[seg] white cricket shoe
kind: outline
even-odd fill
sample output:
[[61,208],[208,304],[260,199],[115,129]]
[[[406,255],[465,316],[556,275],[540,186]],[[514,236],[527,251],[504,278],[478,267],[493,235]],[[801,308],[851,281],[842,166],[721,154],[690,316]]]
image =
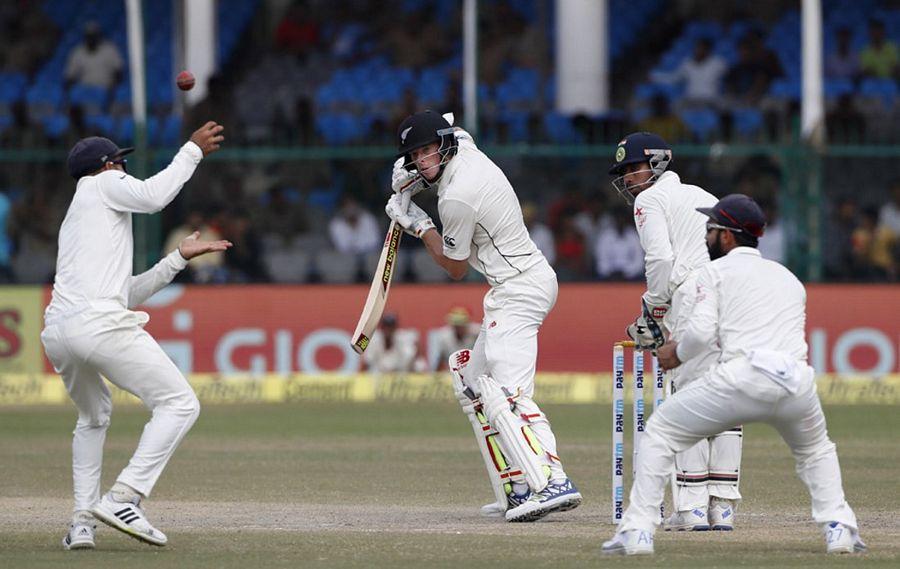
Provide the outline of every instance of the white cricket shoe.
[[664,526],[665,531],[708,531],[710,528],[706,510],[702,508],[696,508],[692,510],[675,512],[665,521]]
[[62,544],[65,550],[95,549],[95,544],[94,540],[96,525],[92,523],[84,521],[78,521],[70,525],[70,529],[62,540]]
[[480,509],[481,516],[486,517],[503,517],[507,509],[507,505],[502,503],[496,502],[483,505]]
[[106,493],[91,512],[95,517],[106,524],[136,539],[152,545],[163,546],[167,544],[167,537],[160,531],[152,526],[147,519],[140,506],[140,497],[135,497],[129,502],[120,502],[113,499],[110,493]]
[[582,501],[582,496],[569,478],[556,482],[550,481],[545,488],[539,492],[532,492],[529,498],[520,505],[508,510],[505,515],[505,519],[509,522],[529,522],[536,521],[551,513],[571,510],[579,506]]
[[718,531],[732,531],[734,527],[734,516],[735,512],[732,500],[715,498],[711,500],[708,512],[708,523],[711,530]]
[[504,517],[506,512],[510,509],[517,507],[522,504],[530,498],[531,494],[530,490],[527,490],[523,493],[518,493],[514,491],[510,491],[507,495],[506,503],[494,502],[481,507],[480,512],[483,517]]
[[601,548],[601,553],[605,555],[642,555],[654,553],[653,538],[653,532],[646,530],[629,530],[622,532],[617,532],[611,540],[604,542]]
[[826,552],[829,554],[852,553],[862,553],[867,551],[867,546],[860,538],[858,532],[838,522],[830,522],[823,528],[826,540]]

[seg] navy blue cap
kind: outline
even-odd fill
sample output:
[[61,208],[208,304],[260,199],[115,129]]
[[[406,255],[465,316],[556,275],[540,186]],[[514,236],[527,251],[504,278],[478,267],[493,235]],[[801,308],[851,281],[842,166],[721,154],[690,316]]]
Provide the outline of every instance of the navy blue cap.
[[120,148],[108,138],[95,136],[82,139],[76,143],[70,151],[67,160],[67,165],[70,175],[77,180],[84,176],[100,169],[108,162],[119,158],[133,151],[133,147]]
[[699,212],[705,214],[718,224],[747,234],[758,239],[763,235],[767,221],[765,214],[759,205],[749,196],[742,194],[730,194],[719,200],[712,208],[695,208]]
[[654,162],[660,161],[662,168],[658,174],[662,173],[671,161],[672,155],[671,148],[660,135],[648,132],[636,132],[626,136],[617,146],[614,163],[609,170],[610,175],[619,174],[624,167],[630,164],[645,162],[651,163],[651,167],[655,168]]

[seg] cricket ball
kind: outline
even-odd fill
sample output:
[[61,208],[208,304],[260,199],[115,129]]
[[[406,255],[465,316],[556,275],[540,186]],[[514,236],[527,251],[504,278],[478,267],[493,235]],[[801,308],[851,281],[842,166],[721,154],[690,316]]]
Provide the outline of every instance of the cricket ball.
[[183,91],[187,91],[193,88],[195,84],[195,79],[192,73],[188,71],[182,71],[177,75],[176,79],[176,83],[179,89]]

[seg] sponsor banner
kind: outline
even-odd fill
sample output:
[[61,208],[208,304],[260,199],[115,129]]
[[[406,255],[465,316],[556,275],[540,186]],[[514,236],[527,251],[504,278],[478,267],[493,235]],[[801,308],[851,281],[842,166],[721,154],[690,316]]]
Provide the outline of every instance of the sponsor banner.
[[[172,284],[139,308],[152,316],[146,329],[154,336],[183,372],[228,374],[355,373],[361,371],[361,358],[350,347],[350,337],[366,300],[368,286],[279,286],[187,287]],[[807,337],[810,347],[810,362],[820,372],[879,376],[900,371],[898,352],[900,345],[900,287],[875,285],[812,285],[808,287]],[[624,328],[638,315],[643,287],[638,284],[562,284],[557,304],[540,330],[538,368],[541,372],[570,372],[593,373],[611,371],[611,344],[624,338]],[[438,363],[438,332],[452,307],[464,306],[478,323],[482,317],[482,298],[488,287],[474,284],[420,285],[393,285],[385,312],[397,314],[401,328],[410,328],[418,338],[420,354],[427,362]],[[43,371],[53,371],[47,362]]]
[[40,332],[42,325],[42,315],[44,304],[42,287],[20,287],[0,287],[0,373],[29,373],[40,372],[43,368],[43,349],[40,342]]
[[[394,376],[307,374],[248,376],[224,376],[213,374],[192,374],[189,379],[202,404],[325,402],[443,402],[455,404],[449,378],[444,374],[415,374]],[[817,378],[819,396],[824,404],[875,404],[900,405],[900,375],[894,374],[877,379],[864,376],[842,376],[831,374]],[[540,373],[536,381],[535,400],[542,404],[584,404],[611,405],[611,374],[562,374]],[[67,404],[69,400],[59,376],[54,374],[0,374],[0,405]],[[114,404],[138,404],[137,398],[110,384]],[[625,383],[626,401],[631,402],[630,376]],[[645,389],[645,399],[652,405],[651,390]]]

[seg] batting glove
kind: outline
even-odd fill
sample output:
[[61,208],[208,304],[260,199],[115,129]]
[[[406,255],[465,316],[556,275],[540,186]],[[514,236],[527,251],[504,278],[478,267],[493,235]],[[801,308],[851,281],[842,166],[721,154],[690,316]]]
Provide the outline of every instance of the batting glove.
[[393,166],[391,187],[394,193],[398,194],[405,191],[411,191],[413,196],[426,189],[425,185],[421,177],[411,172],[404,167],[405,161],[403,157],[396,160]]
[[407,233],[420,239],[429,229],[436,228],[433,220],[418,206],[411,201],[406,211],[403,211],[400,194],[394,194],[388,201],[385,210],[389,218],[401,225]]

